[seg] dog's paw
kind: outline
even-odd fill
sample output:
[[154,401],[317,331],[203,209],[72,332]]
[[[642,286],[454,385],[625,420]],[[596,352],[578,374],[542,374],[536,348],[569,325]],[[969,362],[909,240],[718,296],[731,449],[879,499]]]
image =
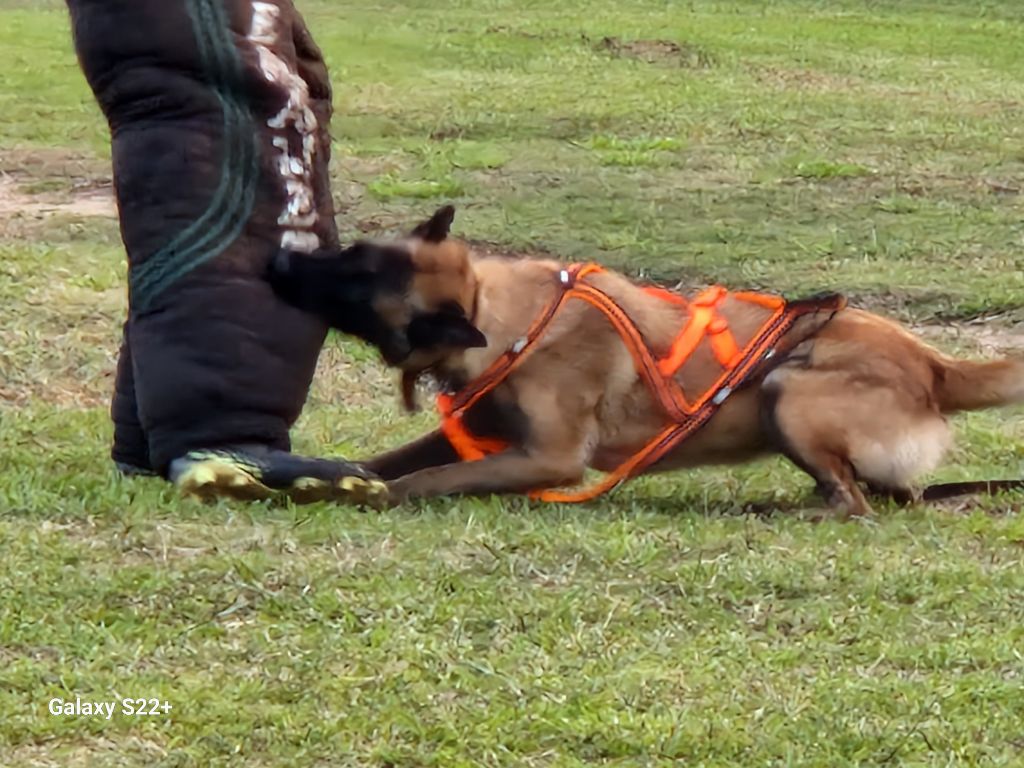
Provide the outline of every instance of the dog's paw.
[[388,508],[404,505],[414,499],[416,495],[409,483],[400,478],[386,483],[386,488],[387,494],[385,503]]

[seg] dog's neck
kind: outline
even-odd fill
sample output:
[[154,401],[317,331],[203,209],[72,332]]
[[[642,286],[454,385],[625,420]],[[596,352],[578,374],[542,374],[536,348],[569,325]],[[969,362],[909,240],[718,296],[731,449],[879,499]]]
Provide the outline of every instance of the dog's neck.
[[472,316],[474,324],[487,338],[489,344],[485,348],[471,349],[449,359],[434,372],[441,386],[457,390],[478,376],[503,354],[528,333],[530,326],[554,298],[560,289],[557,276],[562,266],[553,261],[494,257],[474,257],[472,264],[476,286]]

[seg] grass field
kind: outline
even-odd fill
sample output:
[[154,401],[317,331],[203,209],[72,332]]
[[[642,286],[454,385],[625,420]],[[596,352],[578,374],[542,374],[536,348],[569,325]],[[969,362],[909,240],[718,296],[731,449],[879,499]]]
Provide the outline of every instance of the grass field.
[[[74,61],[62,4],[0,0],[0,642],[0,766],[169,766],[978,765],[1024,765],[1024,522],[1021,495],[913,510],[882,509],[871,522],[810,524],[798,512],[813,502],[806,478],[780,461],[638,481],[601,502],[576,508],[469,499],[368,514],[344,507],[198,504],[155,481],[118,479],[106,461],[110,432],[106,410],[124,301],[124,259],[110,206],[107,132]],[[833,288],[914,324],[947,349],[983,355],[1021,349],[1024,304],[1024,10],[1018,0],[516,0],[299,1],[333,69],[337,110],[334,180],[341,227],[346,234],[392,231],[444,201],[460,205],[459,233],[506,248],[594,259],[660,280],[764,287],[795,293]],[[294,441],[304,451],[361,457],[417,433],[431,418],[400,416],[390,379],[367,348],[332,338]],[[936,479],[1020,477],[1024,464],[1024,411],[958,417],[959,449]],[[87,699],[162,698],[174,708],[160,717],[58,718],[46,711],[51,697]],[[774,515],[747,514],[767,502]]]

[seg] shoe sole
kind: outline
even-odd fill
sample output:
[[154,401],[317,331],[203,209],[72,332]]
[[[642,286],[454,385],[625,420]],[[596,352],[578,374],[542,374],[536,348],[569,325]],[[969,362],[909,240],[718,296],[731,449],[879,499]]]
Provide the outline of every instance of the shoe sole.
[[387,504],[387,489],[385,484],[378,480],[367,480],[352,476],[331,480],[309,477],[299,477],[288,487],[279,489],[268,486],[241,467],[229,461],[215,458],[194,462],[176,480],[176,484],[183,495],[196,497],[207,502],[222,498],[229,498],[247,502],[278,498],[288,498],[299,505],[325,501],[331,501],[380,509]]

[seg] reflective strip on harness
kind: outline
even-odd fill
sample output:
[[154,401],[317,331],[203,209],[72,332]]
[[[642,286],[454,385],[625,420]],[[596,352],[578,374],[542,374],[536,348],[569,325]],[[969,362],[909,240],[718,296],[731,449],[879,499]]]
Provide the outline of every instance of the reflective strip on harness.
[[441,430],[459,456],[464,461],[474,461],[479,460],[489,455],[503,451],[509,446],[506,442],[495,438],[484,438],[473,435],[466,428],[463,422],[462,411],[456,412],[453,407],[451,396],[443,393],[437,396],[437,406],[442,416]]
[[[590,500],[612,489],[658,462],[706,423],[726,399],[774,351],[774,347],[802,314],[819,309],[837,309],[846,304],[840,296],[828,305],[803,304],[797,310],[780,297],[746,292],[731,293],[718,286],[707,289],[692,301],[660,287],[647,287],[646,292],[687,308],[690,316],[663,359],[655,359],[635,324],[616,301],[595,286],[579,282],[586,276],[604,271],[599,265],[590,264],[559,271],[561,291],[523,337],[476,379],[456,394],[440,394],[436,401],[442,419],[440,428],[462,461],[475,461],[507,449],[510,444],[500,439],[475,436],[466,428],[463,417],[467,410],[506,379],[529,355],[560,308],[571,298],[582,299],[602,312],[614,327],[630,353],[640,376],[645,380],[671,422],[633,456],[594,485],[578,490],[543,489],[530,493],[531,498],[552,502],[573,503]],[[675,376],[705,338],[724,373],[696,400],[689,404]],[[741,350],[718,307],[729,298],[752,303],[772,312]]]

